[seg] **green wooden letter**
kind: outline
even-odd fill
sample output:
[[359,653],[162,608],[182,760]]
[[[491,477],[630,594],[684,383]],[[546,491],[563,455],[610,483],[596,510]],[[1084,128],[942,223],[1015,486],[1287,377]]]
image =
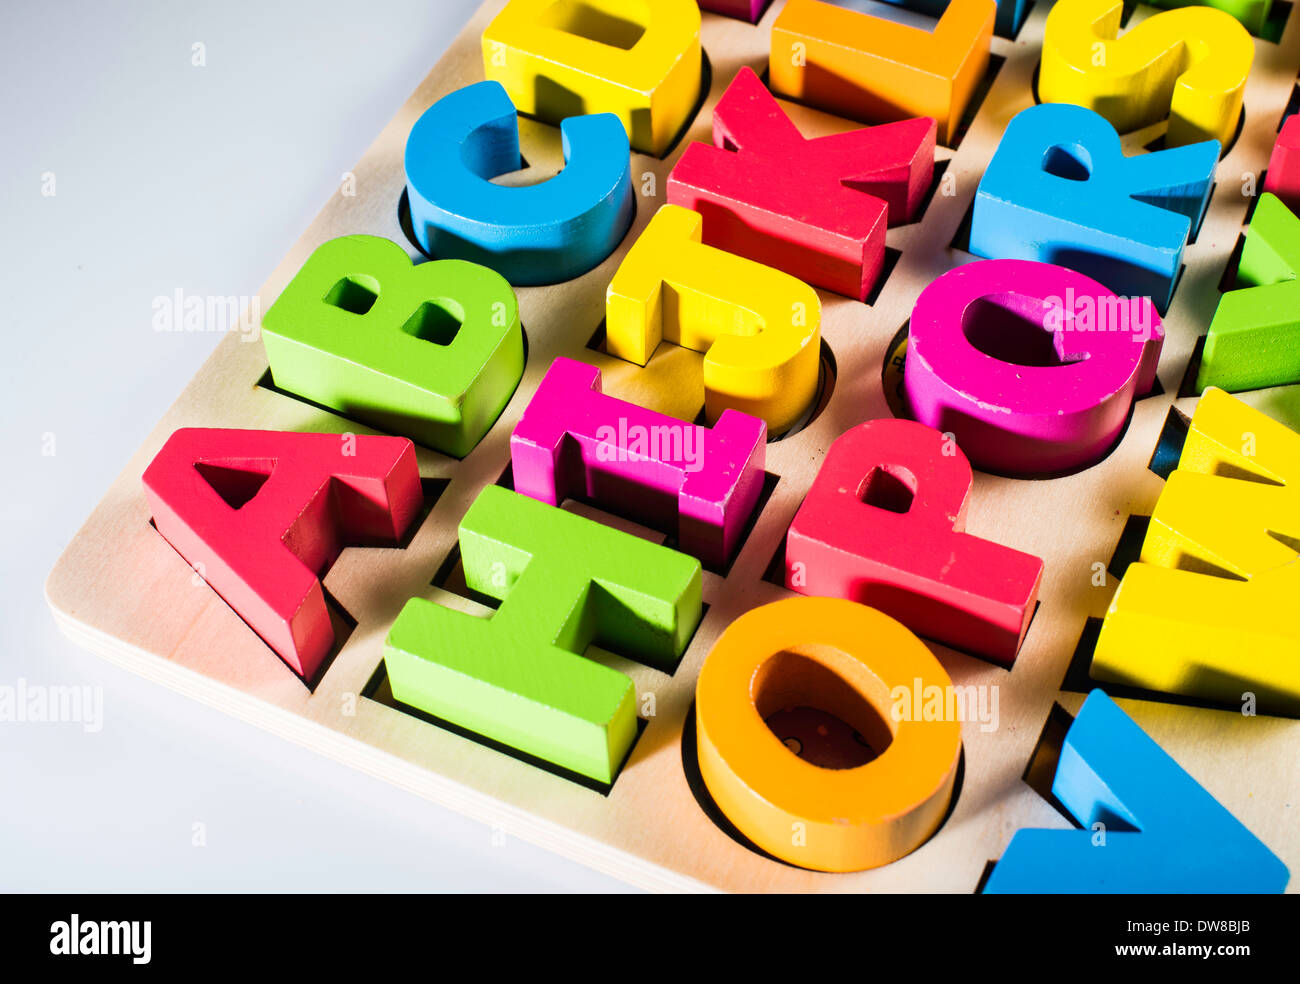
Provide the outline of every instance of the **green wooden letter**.
[[405,251],[388,239],[357,234],[334,239],[316,249],[263,318],[262,335],[275,385],[384,431],[401,435],[446,454],[462,457],[473,449],[499,416],[523,374],[523,343],[516,296],[507,281],[491,269],[463,260],[435,260],[413,266]]
[[1300,283],[1295,279],[1300,266],[1300,221],[1276,196],[1265,192],[1258,203],[1247,234],[1238,269],[1238,281],[1248,286],[1222,295],[1209,328],[1196,385],[1198,393],[1209,386],[1236,391],[1300,382]]
[[663,669],[672,669],[680,659],[701,616],[701,566],[695,558],[496,486],[484,488],[460,524],[459,535],[466,582],[471,588],[503,601],[491,618],[478,618],[417,597],[408,601],[388,632],[384,659],[394,696],[400,701],[485,736],[601,782],[611,783],[636,734],[635,687],[628,676],[582,655],[590,643]]

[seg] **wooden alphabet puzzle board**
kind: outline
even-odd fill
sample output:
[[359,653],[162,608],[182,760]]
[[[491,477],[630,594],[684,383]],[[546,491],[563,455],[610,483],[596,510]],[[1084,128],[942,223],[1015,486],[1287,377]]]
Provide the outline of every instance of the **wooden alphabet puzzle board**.
[[[794,595],[771,576],[789,526],[834,438],[865,420],[890,416],[898,405],[900,343],[917,295],[938,275],[973,258],[958,247],[981,175],[1011,117],[1032,104],[1048,3],[1038,1],[1014,40],[998,37],[973,116],[937,154],[934,191],[917,222],[888,230],[886,272],[868,304],[819,290],[823,310],[821,386],[815,416],[800,430],[767,446],[765,497],[733,563],[703,572],[704,617],[679,665],[671,674],[607,654],[590,653],[635,681],[642,728],[628,759],[609,788],[576,781],[394,702],[382,663],[384,637],[408,597],[423,597],[468,613],[488,612],[460,575],[456,525],[483,488],[508,478],[511,432],[552,361],[563,355],[601,368],[604,392],[690,422],[704,403],[700,354],[664,342],[644,368],[608,355],[601,344],[606,285],[664,197],[669,173],[690,140],[709,142],[711,110],[738,70],[747,65],[765,79],[772,24],[785,2],[775,0],[756,25],[706,12],[701,20],[707,94],[684,135],[664,159],[632,152],[636,220],[617,250],[589,273],[554,286],[516,288],[528,353],[522,381],[497,423],[462,461],[416,446],[426,512],[399,548],[347,548],[324,579],[339,642],[313,687],[304,684],[153,528],[140,477],[167,437],[182,426],[371,434],[371,429],[276,389],[257,336],[228,335],[123,470],[51,573],[46,594],[61,628],[73,639],[115,663],[282,736],[537,844],[648,889],[807,892],[972,892],[1021,827],[1068,829],[1070,822],[1031,784],[1040,741],[1058,703],[1073,715],[1092,685],[1076,652],[1111,600],[1119,571],[1097,578],[1098,565],[1112,568],[1130,518],[1149,516],[1164,483],[1148,466],[1173,407],[1190,417],[1198,398],[1179,395],[1199,337],[1204,334],[1252,202],[1242,183],[1264,170],[1300,69],[1300,23],[1290,15],[1277,42],[1257,39],[1240,134],[1218,166],[1213,194],[1167,313],[1157,391],[1137,401],[1123,437],[1102,462],[1062,478],[1017,479],[976,472],[967,531],[1042,558],[1045,566],[1035,615],[1012,670],[930,642],[955,684],[998,688],[999,726],[962,725],[963,763],[952,811],[936,834],[910,855],[877,869],[843,874],[809,871],[760,855],[731,835],[700,782],[694,747],[693,700],[700,667],[722,630],[748,609]],[[1107,687],[1128,715],[1294,871],[1299,865],[1300,721]],[[484,77],[480,36],[504,2],[488,0],[354,169],[356,194],[333,197],[259,292],[265,312],[316,247],[354,232],[386,237],[421,258],[402,222],[404,141],[418,117],[441,96]],[[557,129],[521,117],[521,147],[529,167],[504,183],[532,183],[563,166]],[[1239,394],[1292,427],[1300,420],[1296,386]],[[807,137],[860,125],[783,100],[782,105]],[[666,536],[577,502],[567,507],[663,542]],[[1125,151],[1134,153],[1161,135],[1161,123],[1124,136]]]

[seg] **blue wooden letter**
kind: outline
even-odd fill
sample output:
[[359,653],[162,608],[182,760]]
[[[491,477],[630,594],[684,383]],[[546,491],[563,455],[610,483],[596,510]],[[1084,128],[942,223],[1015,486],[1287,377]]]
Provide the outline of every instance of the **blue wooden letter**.
[[985,893],[1280,893],[1290,877],[1285,865],[1133,722],[1103,691],[1092,691],[1065,736],[1052,791],[1085,830],[1022,829],[1015,834],[988,880]]
[[980,183],[974,207],[970,240],[971,252],[983,257],[1025,259],[1062,265],[1096,279],[1123,297],[1149,297],[1162,312],[1168,307],[1186,241],[1205,211],[1220,147],[1215,140],[1125,158],[1116,131],[1102,116],[1088,109],[1068,104],[1041,104],[1022,111],[1010,122]]
[[420,247],[432,257],[466,259],[496,270],[515,286],[554,283],[579,276],[601,262],[615,249],[631,224],[634,211],[628,136],[617,116],[606,113],[566,118],[560,124],[565,168],[555,177],[530,187],[509,187],[493,184],[491,179],[521,167],[516,111],[500,82],[483,81],[452,92],[431,106],[414,124],[405,147],[405,169],[412,227]]

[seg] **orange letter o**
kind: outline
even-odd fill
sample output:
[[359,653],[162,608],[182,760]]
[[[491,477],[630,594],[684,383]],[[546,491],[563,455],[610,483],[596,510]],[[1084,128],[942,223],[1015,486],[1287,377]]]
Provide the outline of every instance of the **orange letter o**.
[[[960,723],[955,720],[911,720],[915,688],[940,687],[947,695],[952,680],[926,646],[902,624],[874,609],[841,598],[799,597],[762,606],[741,616],[725,630],[705,660],[697,685],[696,720],[700,772],[717,805],[746,836],[768,853],[805,868],[827,871],[861,870],[891,863],[914,850],[936,830],[950,805],[961,749]],[[764,722],[776,710],[807,705],[835,715],[856,728],[880,755],[865,764],[849,769],[825,769],[797,757]],[[906,712],[894,713],[895,693],[909,695]]]

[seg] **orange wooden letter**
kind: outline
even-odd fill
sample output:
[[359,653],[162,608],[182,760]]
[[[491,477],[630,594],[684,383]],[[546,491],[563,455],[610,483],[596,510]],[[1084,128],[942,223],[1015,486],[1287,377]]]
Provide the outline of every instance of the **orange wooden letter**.
[[[951,800],[961,749],[960,721],[949,710],[955,705],[950,678],[925,645],[902,624],[872,608],[842,599],[800,597],[769,604],[747,612],[727,627],[705,661],[698,680],[696,710],[698,754],[702,777],[718,806],[740,830],[764,851],[802,867],[826,871],[851,871],[887,865],[917,848],[938,828]],[[878,756],[862,765],[842,769],[824,768],[799,758],[765,723],[775,712],[809,706],[830,713],[855,729]]]
[[770,86],[777,95],[797,99],[828,112],[873,124],[914,117],[932,117],[937,123],[939,141],[948,145],[988,65],[996,6],[995,0],[952,0],[931,32],[813,0],[790,0],[773,23],[769,63]]

